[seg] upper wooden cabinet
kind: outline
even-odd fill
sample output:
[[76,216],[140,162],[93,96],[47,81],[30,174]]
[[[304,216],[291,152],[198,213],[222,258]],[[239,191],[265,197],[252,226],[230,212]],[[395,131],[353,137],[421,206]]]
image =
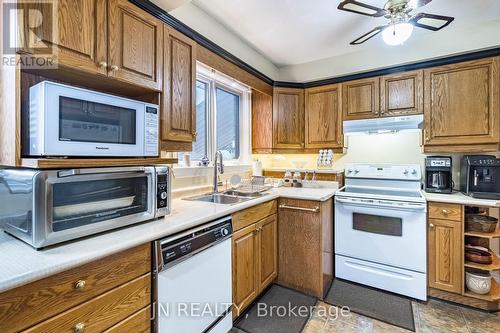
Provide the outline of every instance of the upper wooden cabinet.
[[264,153],[271,152],[273,147],[273,123],[272,96],[263,93],[256,90],[252,90],[252,151],[255,153]]
[[[54,26],[51,13],[47,13],[48,10],[52,11],[52,7],[45,5],[47,1],[39,1],[38,9],[42,14],[44,19],[39,26],[35,27],[33,32],[39,37],[44,44],[51,47],[57,58],[58,64],[93,73],[107,74],[107,16],[106,1],[94,0],[83,1],[77,0],[59,0],[57,4],[56,19],[58,23],[58,32],[53,31]],[[30,33],[25,23],[20,34],[20,44],[22,51],[36,55],[42,52],[41,49],[29,47]],[[29,10],[24,10],[24,20],[28,19]],[[29,3],[31,10],[34,3]],[[26,6],[19,3],[21,7]]]
[[305,89],[305,148],[343,148],[342,122],[342,104],[341,99],[342,97],[340,84],[331,85],[314,88]]
[[158,90],[161,90],[162,68],[162,53],[163,45],[162,41],[163,27],[162,22],[126,0],[108,0],[109,37],[108,35],[109,55],[108,64],[109,76]]
[[342,84],[343,97],[342,106],[344,114],[343,120],[351,120],[371,118],[378,117],[380,112],[379,105],[379,77],[371,78],[346,82]]
[[161,140],[171,141],[190,142],[195,140],[196,134],[196,43],[184,35],[166,26],[164,28],[164,77],[163,100],[161,135]]
[[273,96],[273,148],[282,149],[300,149],[304,148],[304,89],[286,88],[275,88]]
[[495,57],[427,69],[424,71],[425,107],[425,126],[424,143],[426,151],[497,151],[499,140],[499,106],[499,83],[500,79],[499,68],[499,57]]
[[423,114],[423,70],[407,72],[384,76],[380,77],[380,116],[395,116],[419,114]]

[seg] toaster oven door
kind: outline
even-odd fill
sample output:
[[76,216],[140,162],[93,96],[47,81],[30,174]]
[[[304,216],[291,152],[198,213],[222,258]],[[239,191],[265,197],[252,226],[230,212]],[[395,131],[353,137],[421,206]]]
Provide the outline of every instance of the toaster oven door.
[[[37,219],[36,247],[44,246],[69,240],[155,218],[156,185],[155,167],[141,167],[136,168],[76,169],[50,172],[44,183],[45,213],[45,219]],[[37,228],[41,221],[45,221],[45,228]]]

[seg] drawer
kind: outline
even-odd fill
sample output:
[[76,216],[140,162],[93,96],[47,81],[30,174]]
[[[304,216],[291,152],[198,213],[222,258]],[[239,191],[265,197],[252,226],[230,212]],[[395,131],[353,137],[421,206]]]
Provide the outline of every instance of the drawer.
[[143,333],[150,332],[151,326],[151,307],[149,306],[142,309],[110,328],[103,332],[106,333],[119,333],[126,332]]
[[232,217],[233,221],[233,226],[234,232],[241,229],[265,218],[269,216],[277,213],[277,200],[273,200],[235,213],[234,213]]
[[280,211],[283,210],[287,210],[300,212],[307,213],[319,213],[321,210],[321,202],[297,199],[292,199],[284,198],[280,199],[279,206]]
[[151,274],[148,273],[95,298],[47,320],[23,332],[26,333],[44,333],[48,332],[69,333],[88,333],[101,332],[124,320],[143,308],[149,305],[151,300]]
[[151,253],[150,244],[148,243],[60,273],[5,292],[0,294],[0,332],[6,333],[18,331],[24,329],[91,299],[131,280],[151,271]]
[[458,204],[439,203],[433,202],[428,203],[428,210],[429,218],[434,219],[439,219],[452,220],[461,222],[463,217],[462,210],[462,205]]

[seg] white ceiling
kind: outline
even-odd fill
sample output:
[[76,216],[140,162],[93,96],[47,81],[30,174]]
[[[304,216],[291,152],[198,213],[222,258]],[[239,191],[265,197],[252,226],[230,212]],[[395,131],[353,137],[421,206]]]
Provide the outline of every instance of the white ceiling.
[[[360,51],[369,51],[380,47],[383,42],[379,35],[359,46],[352,46],[348,43],[377,26],[387,23],[386,18],[374,18],[337,10],[337,6],[340,1],[329,0],[194,0],[191,2],[214,18],[245,41],[279,67],[301,64]],[[427,34],[441,34],[446,28],[448,38],[461,38],[461,31],[469,27],[473,28],[486,22],[500,18],[500,0],[435,0],[427,5],[416,10],[415,13],[422,12],[451,16],[455,17],[455,21],[439,33],[416,28],[411,39],[402,46],[393,47],[404,51],[404,47],[411,47],[412,39],[420,39]],[[362,0],[367,3],[382,7],[385,0]]]

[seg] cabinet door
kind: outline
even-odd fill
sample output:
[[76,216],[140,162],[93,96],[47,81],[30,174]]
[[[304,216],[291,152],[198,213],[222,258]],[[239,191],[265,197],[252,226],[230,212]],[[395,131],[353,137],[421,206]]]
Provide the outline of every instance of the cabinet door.
[[272,108],[272,96],[260,92],[256,90],[252,90],[252,149],[254,153],[261,153],[271,152],[273,147]]
[[171,141],[190,142],[194,140],[196,135],[196,107],[195,103],[196,93],[196,43],[182,34],[165,26],[164,31],[164,85],[161,136],[162,140]]
[[259,292],[265,289],[277,276],[278,269],[277,254],[278,249],[277,242],[278,242],[277,235],[277,215],[275,214],[263,220],[258,223],[259,239],[259,267],[258,278]]
[[233,265],[232,263],[233,277],[233,302],[235,305],[235,311],[233,311],[233,317],[237,317],[256,297],[259,289],[256,276],[258,271],[258,247],[257,224],[253,224],[238,231],[233,234],[232,253]]
[[126,0],[109,0],[108,7],[109,36],[108,41],[109,48],[108,75],[134,84],[139,85],[156,90],[161,90],[162,66],[162,53],[163,45],[162,41],[163,25],[160,20],[157,19]]
[[428,243],[429,287],[451,292],[458,293],[462,293],[462,282],[463,258],[462,223],[458,221],[441,220],[435,219],[430,219],[428,230]]
[[343,148],[342,121],[341,85],[337,84],[314,88],[310,88],[305,91],[305,144],[306,148]]
[[[40,42],[51,47],[56,57],[59,65],[82,70],[92,73],[107,74],[107,48],[106,44],[107,36],[106,21],[107,23],[106,2],[97,0],[60,0],[49,5],[46,1],[29,2],[29,8],[24,8],[24,20],[28,20],[29,10],[40,10],[43,20],[39,26],[28,30],[28,24],[23,24],[23,30],[21,36],[21,43],[23,51],[37,55],[42,51],[32,45],[33,34],[40,38]],[[51,17],[54,11],[57,17]],[[26,5],[20,4],[21,8]],[[53,9],[53,5],[58,6]]]
[[343,104],[344,120],[350,120],[374,118],[379,116],[379,77],[371,78],[347,82],[342,84],[343,98]]
[[283,149],[300,149],[304,148],[304,89],[280,88],[275,88],[273,96],[273,128],[274,148]]
[[496,57],[428,69],[424,71],[424,108],[425,126],[424,145],[452,145],[495,144],[499,142],[499,107],[499,83],[500,79],[499,68],[499,57]]
[[301,200],[285,199],[281,199],[280,204],[278,226],[279,259],[278,282],[283,285],[321,298],[323,297],[322,268],[322,238],[321,215],[321,211],[313,212],[320,206],[319,202]]
[[395,116],[421,114],[423,113],[423,70],[415,71],[383,76],[380,80],[381,84],[380,91],[380,114],[383,116]]

